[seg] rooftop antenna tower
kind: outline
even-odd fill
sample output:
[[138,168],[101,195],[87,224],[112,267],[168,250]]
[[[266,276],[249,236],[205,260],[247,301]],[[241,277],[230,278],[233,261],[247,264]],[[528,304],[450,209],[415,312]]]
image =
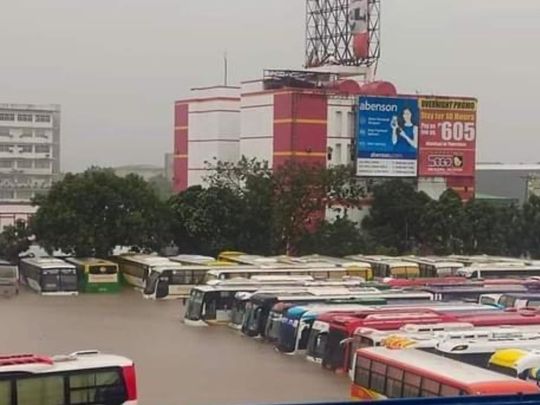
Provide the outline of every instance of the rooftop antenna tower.
[[364,75],[367,80],[372,80],[375,75],[380,55],[380,32],[381,0],[306,0],[306,44],[305,65],[307,69],[339,71],[353,75]]

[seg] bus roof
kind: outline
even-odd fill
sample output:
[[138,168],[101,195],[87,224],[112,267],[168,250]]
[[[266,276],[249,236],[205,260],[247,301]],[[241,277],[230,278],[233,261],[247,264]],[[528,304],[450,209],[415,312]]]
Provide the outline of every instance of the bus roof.
[[[196,264],[205,265],[216,262],[215,258],[210,256],[196,255],[182,254],[168,258],[171,260],[177,262],[189,264]],[[225,262],[224,263],[225,266]]]
[[70,264],[63,260],[57,258],[47,257],[42,257],[38,258],[26,258],[21,260],[21,262],[25,263],[44,269],[75,269],[74,265]]
[[[482,336],[472,338],[465,336],[461,339],[452,338],[441,336],[437,337],[437,342],[436,347],[438,351],[445,353],[460,354],[483,353],[492,353],[499,349],[512,348],[520,348],[531,349],[540,348],[540,333],[536,332],[532,332],[512,330],[495,330],[482,333]],[[474,334],[475,331],[472,331],[467,334]]]
[[0,376],[5,373],[23,372],[34,373],[55,372],[108,367],[122,367],[134,364],[131,360],[122,356],[107,354],[103,354],[97,351],[91,351],[81,351],[66,355],[48,357],[28,354],[22,355],[0,356]]
[[498,293],[515,292],[524,292],[528,290],[524,285],[516,284],[512,284],[510,285],[499,285],[477,286],[458,285],[438,286],[432,286],[422,287],[421,290],[429,292],[434,294],[447,293],[457,293],[464,292],[462,293],[477,292],[480,294]]
[[[437,355],[414,349],[400,350],[393,350],[383,347],[371,347],[357,350],[358,355],[377,361],[381,361],[389,365],[394,365],[409,371],[427,376],[440,376],[437,380],[461,387],[484,383],[492,383],[496,386],[497,384],[512,383],[516,384],[516,392],[537,392],[538,389],[535,384],[530,383],[488,370],[477,367],[458,361],[441,357]],[[523,387],[524,391],[520,391]]]
[[113,262],[104,259],[91,257],[80,258],[72,257],[71,257],[64,259],[68,262],[72,264],[79,265],[84,265],[107,266],[117,266],[117,264]]
[[533,312],[515,312],[507,311],[501,312],[495,311],[497,312],[487,312],[483,314],[460,315],[460,321],[472,323],[476,326],[486,326],[509,325],[536,325],[540,324],[540,314]]
[[489,364],[493,364],[498,365],[503,367],[512,368],[516,367],[516,362],[528,354],[529,352],[525,350],[521,349],[516,349],[512,348],[510,349],[504,349],[498,350],[491,356],[489,360]]

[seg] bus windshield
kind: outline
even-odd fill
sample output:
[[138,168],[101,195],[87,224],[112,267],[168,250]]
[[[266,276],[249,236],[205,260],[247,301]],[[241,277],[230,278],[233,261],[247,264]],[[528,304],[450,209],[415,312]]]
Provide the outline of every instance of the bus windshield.
[[42,288],[44,292],[67,291],[77,291],[77,276],[75,270],[67,269],[47,269],[42,271]]
[[10,279],[15,279],[17,276],[17,272],[15,267],[9,266],[0,266],[0,280],[1,278]]
[[203,301],[205,294],[201,291],[193,290],[190,298],[188,302],[185,314],[185,318],[191,320],[195,321],[201,319],[202,311]]

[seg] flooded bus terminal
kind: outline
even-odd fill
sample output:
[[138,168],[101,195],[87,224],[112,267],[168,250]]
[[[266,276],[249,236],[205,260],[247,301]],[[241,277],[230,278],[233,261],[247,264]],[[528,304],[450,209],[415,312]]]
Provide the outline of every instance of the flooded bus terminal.
[[350,381],[346,377],[327,372],[302,358],[277,353],[272,346],[243,336],[228,327],[188,327],[182,323],[183,309],[180,300],[155,301],[142,299],[141,294],[127,289],[120,294],[88,294],[72,297],[44,297],[22,288],[20,294],[12,299],[0,299],[0,317],[4,326],[0,334],[0,346],[4,353],[62,354],[85,349],[92,349],[124,355],[134,360],[137,368],[139,403],[143,405],[208,404],[245,404],[337,400],[346,400],[349,396]]

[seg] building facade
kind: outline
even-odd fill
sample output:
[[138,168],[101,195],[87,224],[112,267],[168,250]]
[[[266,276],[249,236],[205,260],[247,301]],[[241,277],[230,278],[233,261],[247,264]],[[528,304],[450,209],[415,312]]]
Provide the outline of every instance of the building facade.
[[[472,198],[475,192],[476,100],[470,98],[399,95],[395,87],[389,82],[364,83],[332,73],[305,71],[267,71],[262,79],[243,82],[240,87],[213,87],[192,90],[191,98],[175,103],[175,143],[174,188],[176,193],[194,185],[202,184],[208,169],[208,162],[221,161],[236,162],[242,156],[268,162],[271,167],[277,167],[289,161],[330,166],[337,165],[357,165],[360,178],[371,184],[393,177],[404,177],[414,181],[418,189],[437,199],[448,188],[454,189],[466,200]],[[407,111],[413,115],[410,130],[417,142],[410,149],[408,160],[404,160],[402,151],[397,140],[392,141],[392,126],[407,125],[400,121]],[[382,108],[379,112],[370,108]],[[363,110],[362,102],[368,106]]]

